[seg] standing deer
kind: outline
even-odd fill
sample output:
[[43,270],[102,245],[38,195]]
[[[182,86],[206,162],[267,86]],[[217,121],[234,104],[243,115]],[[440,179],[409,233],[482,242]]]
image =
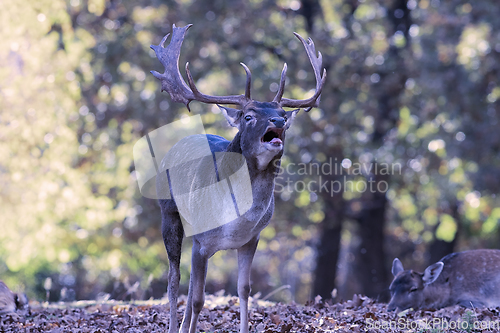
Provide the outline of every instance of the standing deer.
[[[186,33],[191,25],[180,28],[173,25],[172,39],[168,47],[163,46],[170,34],[166,35],[159,45],[150,45],[165,68],[165,72],[161,74],[155,71],[150,72],[161,81],[161,90],[169,93],[173,101],[184,103],[189,108],[189,103],[194,100],[210,104],[225,104],[238,105],[241,109],[235,109],[219,106],[230,125],[235,127],[239,130],[231,142],[219,136],[206,134],[212,153],[224,152],[241,154],[245,159],[250,180],[252,201],[251,206],[246,212],[229,222],[210,230],[192,236],[192,263],[187,304],[180,331],[195,333],[199,314],[204,304],[204,293],[208,259],[219,250],[236,249],[238,256],[238,295],[240,299],[240,333],[247,333],[249,328],[248,319],[248,299],[250,292],[250,267],[258,244],[260,232],[268,225],[274,210],[274,180],[284,148],[285,133],[299,109],[317,107],[322,89],[326,79],[326,69],[321,77],[322,55],[317,55],[311,38],[306,42],[299,34],[294,34],[303,44],[313,68],[316,80],[316,90],[313,96],[304,100],[299,100],[283,98],[287,65],[284,66],[278,91],[272,102],[260,102],[250,98],[251,74],[247,66],[241,63],[247,75],[245,95],[219,96],[204,95],[196,88],[187,63],[186,68],[189,87],[185,82],[179,71],[179,63],[180,49]],[[174,196],[171,200],[159,200],[162,217],[162,233],[169,260],[168,293],[170,308],[170,320],[169,333],[178,332],[177,313],[177,304],[180,275],[181,246],[185,232]],[[299,108],[292,111],[284,111],[283,107]]]
[[473,250],[447,255],[438,262],[431,265],[425,269],[424,273],[419,273],[412,270],[404,270],[402,263],[398,258],[394,259],[392,269],[394,279],[390,286],[391,298],[388,308],[389,311],[396,310],[430,308],[440,308],[457,304],[466,307],[477,307],[481,306],[492,307],[500,307],[500,250]]

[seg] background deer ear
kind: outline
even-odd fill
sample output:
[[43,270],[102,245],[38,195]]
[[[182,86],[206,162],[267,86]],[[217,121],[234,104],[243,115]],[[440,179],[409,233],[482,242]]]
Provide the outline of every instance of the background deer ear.
[[401,272],[405,271],[404,270],[404,268],[401,262],[398,258],[395,258],[393,262],[391,273],[395,276]]
[[424,274],[423,278],[422,278],[426,286],[427,285],[433,283],[439,276],[442,271],[444,266],[444,262],[438,262],[434,264],[433,264],[426,268]]
[[224,107],[219,105],[217,105],[220,109],[221,111],[224,115],[229,124],[230,125],[234,127],[239,127],[241,115],[244,113],[240,110],[231,108]]
[[293,122],[294,119],[297,114],[300,110],[301,109],[295,109],[297,110],[287,111],[286,110],[286,114],[287,120],[285,126],[285,130],[289,128]]

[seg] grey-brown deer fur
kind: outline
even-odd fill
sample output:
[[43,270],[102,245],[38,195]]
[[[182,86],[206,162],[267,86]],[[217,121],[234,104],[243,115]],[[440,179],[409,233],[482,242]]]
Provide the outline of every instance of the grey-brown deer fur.
[[28,304],[28,300],[25,294],[18,294],[11,291],[3,281],[0,281],[0,317],[7,315],[10,315],[14,318],[19,318],[15,311],[24,309]]
[[[245,94],[233,96],[210,96],[199,93],[186,64],[189,87],[183,80],[178,67],[180,48],[186,32],[190,25],[179,29],[174,24],[171,44],[164,48],[168,34],[159,45],[152,45],[158,58],[165,68],[165,73],[151,72],[162,82],[162,91],[166,90],[174,101],[181,102],[189,106],[190,101],[197,100],[204,103],[240,105],[240,110],[219,106],[229,124],[239,130],[231,142],[219,136],[207,135],[212,153],[223,152],[243,154],[247,164],[253,201],[249,210],[230,222],[205,232],[192,235],[192,265],[186,309],[181,326],[181,332],[195,332],[199,313],[203,307],[205,282],[207,270],[207,261],[217,251],[229,249],[238,249],[238,293],[240,300],[240,333],[248,333],[248,299],[250,292],[250,267],[258,244],[260,232],[268,225],[274,210],[274,180],[285,143],[285,132],[290,126],[298,110],[286,111],[282,107],[303,108],[307,111],[318,105],[321,92],[326,79],[326,70],[321,77],[322,58],[320,53],[316,54],[312,39],[307,41],[295,34],[304,46],[313,68],[316,80],[316,92],[311,98],[304,100],[283,99],[287,65],[283,69],[277,94],[272,102],[261,102],[250,99],[251,75],[249,69],[243,64],[247,77]],[[170,314],[169,333],[178,332],[177,314],[177,303],[180,274],[179,269],[184,228],[176,204],[174,200],[159,200],[162,214],[162,232],[169,259],[168,295],[170,304]],[[199,160],[200,166],[205,161]],[[158,183],[157,188],[164,186]]]

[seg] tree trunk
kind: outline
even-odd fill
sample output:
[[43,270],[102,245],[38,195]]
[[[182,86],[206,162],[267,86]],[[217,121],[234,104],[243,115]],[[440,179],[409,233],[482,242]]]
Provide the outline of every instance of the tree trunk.
[[[358,222],[360,228],[359,233],[361,241],[355,261],[356,265],[356,276],[363,287],[362,293],[383,302],[389,301],[388,287],[390,282],[388,278],[388,268],[386,270],[384,245],[385,241],[385,218],[387,203],[386,194],[389,184],[389,175],[381,175],[376,173],[368,176],[373,186],[363,193],[360,210],[354,214],[353,218]],[[399,99],[403,91],[408,75],[400,70],[395,71],[395,69],[405,68],[400,48],[390,46],[388,64],[393,62],[392,71],[380,73],[381,79],[378,89],[378,114],[375,120],[375,130],[371,139],[371,144],[376,147],[382,144],[388,130],[396,125],[398,120],[398,114],[395,110],[399,109]],[[394,31],[403,31],[406,37],[409,38],[408,32],[412,22],[406,0],[396,0],[389,11]],[[401,17],[396,17],[395,11],[401,11]],[[390,71],[390,65],[386,65]]]
[[349,209],[351,216],[359,225],[359,234],[361,241],[355,253],[356,276],[362,286],[361,293],[382,302],[387,301],[389,296],[387,292],[389,283],[386,270],[384,245],[385,241],[385,217],[387,202],[385,191],[380,191],[376,189],[386,190],[387,177],[383,178],[379,175],[372,176],[371,185],[363,195],[362,199],[351,202],[351,206],[357,205],[358,209]]
[[332,193],[320,193],[325,203],[325,208],[324,210],[325,216],[320,226],[321,236],[317,249],[317,257],[313,290],[314,296],[319,295],[325,300],[333,298],[331,292],[335,287],[335,280],[337,272],[337,264],[340,248],[340,244],[342,229],[342,222],[344,219],[344,203],[341,190],[340,193],[330,194]]

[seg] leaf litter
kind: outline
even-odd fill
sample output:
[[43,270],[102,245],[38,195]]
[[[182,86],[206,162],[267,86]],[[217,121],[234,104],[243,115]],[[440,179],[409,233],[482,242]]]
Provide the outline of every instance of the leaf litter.
[[[355,295],[352,300],[335,303],[324,302],[318,297],[304,305],[293,303],[276,303],[260,299],[256,296],[250,299],[250,332],[279,333],[302,332],[306,333],[337,332],[500,332],[500,308],[493,309],[483,308],[466,309],[459,306],[453,306],[438,310],[408,310],[398,313],[387,311],[387,304],[379,303],[365,296]],[[89,332],[93,333],[150,332],[165,332],[169,322],[169,305],[166,299],[157,300],[124,302],[109,300],[101,302],[95,301],[83,301],[68,303],[45,303],[31,302],[28,309],[0,317],[0,332]],[[205,305],[199,317],[198,332],[217,332],[226,333],[239,331],[239,298],[220,292],[214,295],[206,295]],[[181,321],[186,304],[187,296],[180,296],[178,304],[178,320]]]

